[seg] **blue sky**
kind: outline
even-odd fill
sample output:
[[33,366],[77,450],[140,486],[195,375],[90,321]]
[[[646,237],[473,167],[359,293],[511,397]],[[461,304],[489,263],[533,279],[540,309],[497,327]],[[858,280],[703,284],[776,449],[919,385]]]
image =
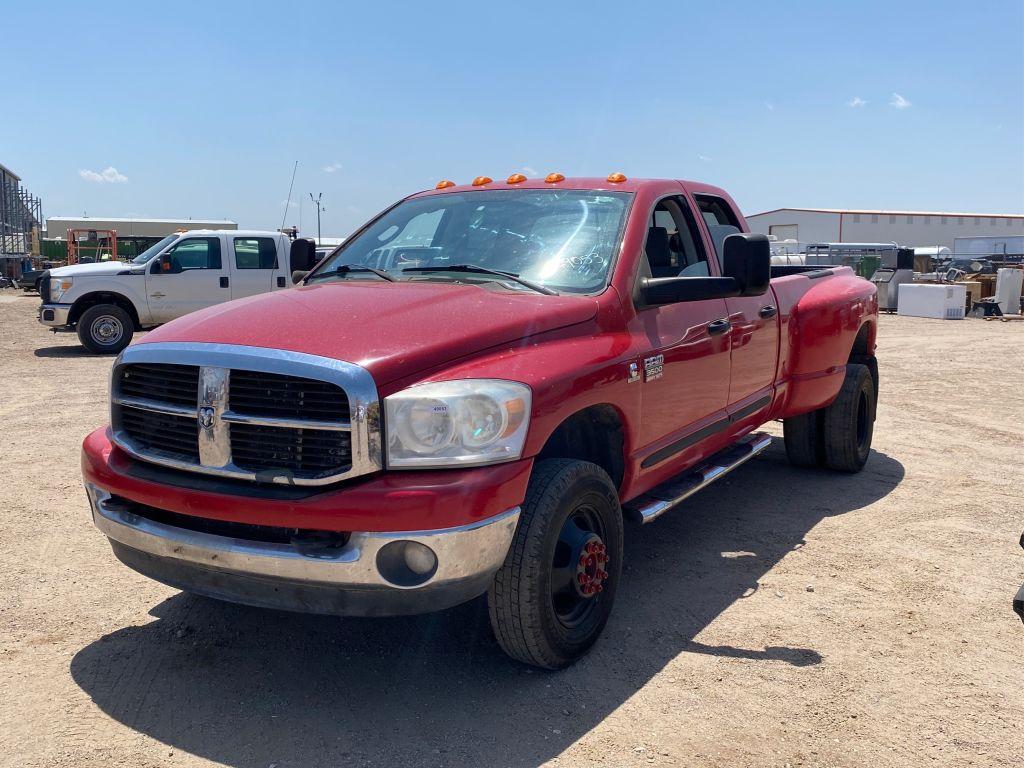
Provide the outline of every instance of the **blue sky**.
[[[722,185],[748,214],[784,205],[1001,212],[1024,211],[1024,4],[1017,0],[985,2],[729,3],[560,2],[329,3],[19,3],[3,0],[4,58],[26,87],[14,101],[7,95],[0,130],[0,162],[19,173],[30,190],[43,197],[45,215],[229,218],[260,229],[300,223],[307,234],[316,228],[308,193],[324,192],[324,235],[344,235],[393,200],[446,178],[465,182],[480,174],[500,177],[516,171],[601,176],[618,169],[632,176],[691,178]],[[284,201],[296,159],[295,205],[285,212]]]

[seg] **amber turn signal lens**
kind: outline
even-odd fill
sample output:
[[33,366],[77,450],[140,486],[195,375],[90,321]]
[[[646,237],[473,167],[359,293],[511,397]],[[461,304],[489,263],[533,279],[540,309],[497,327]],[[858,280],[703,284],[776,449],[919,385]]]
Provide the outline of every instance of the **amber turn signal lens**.
[[618,172],[608,174],[607,181],[611,183],[620,183],[626,181],[627,177],[623,174]]
[[435,188],[438,189],[443,189],[455,186],[455,182],[448,180],[443,180],[438,182]]
[[545,181],[548,183],[557,183],[562,181],[566,178],[562,174],[555,172],[556,173],[551,173],[546,176]]
[[490,177],[484,176],[478,176],[473,180],[472,185],[475,186],[479,186],[488,184],[493,181]]
[[521,183],[527,180],[526,176],[520,173],[516,173],[509,176],[507,180],[507,184],[516,184]]

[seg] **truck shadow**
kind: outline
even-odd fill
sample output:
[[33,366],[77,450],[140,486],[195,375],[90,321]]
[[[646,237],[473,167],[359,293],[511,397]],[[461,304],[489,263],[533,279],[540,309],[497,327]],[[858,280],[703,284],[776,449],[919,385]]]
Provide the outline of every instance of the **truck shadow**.
[[481,600],[438,614],[410,618],[344,619],[250,609],[178,593],[152,609],[153,623],[114,631],[81,649],[70,662],[73,679],[106,714],[131,728],[172,747],[232,766],[302,766],[346,764],[485,765],[533,766],[557,756],[625,702],[680,653],[698,653],[805,667],[824,661],[814,649],[791,647],[750,648],[706,645],[693,639],[724,610],[757,590],[759,580],[786,554],[803,545],[806,533],[823,518],[860,509],[885,496],[901,482],[905,470],[898,461],[875,451],[863,473],[854,476],[802,471],[790,468],[778,440],[766,453],[652,525],[627,529],[627,568],[613,618],[592,654],[568,671],[551,674],[528,669],[506,658],[492,639]]
[[41,347],[34,350],[34,356],[38,358],[82,358],[101,357],[106,356],[92,353],[83,347],[76,344],[77,345],[58,345],[46,347]]

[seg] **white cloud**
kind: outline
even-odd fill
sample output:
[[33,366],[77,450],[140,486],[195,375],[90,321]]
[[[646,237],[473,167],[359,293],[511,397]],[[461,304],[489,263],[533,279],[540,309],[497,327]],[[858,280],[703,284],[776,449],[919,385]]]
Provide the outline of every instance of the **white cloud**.
[[128,177],[120,173],[116,168],[110,166],[99,172],[86,169],[80,169],[79,172],[80,177],[88,181],[98,183],[124,183],[128,181]]
[[528,176],[538,176],[539,172],[535,169],[529,166],[525,166],[521,169],[524,174]]
[[854,108],[864,107],[868,102],[857,95],[852,98],[845,104],[849,107]]
[[708,163],[712,162],[712,158],[709,157],[704,155],[699,154],[698,157],[702,162]]
[[765,102],[765,106],[768,110],[769,111],[773,111],[775,110],[775,106],[771,103],[767,102]]
[[890,100],[889,105],[897,109],[905,109],[911,106],[911,102],[900,94],[894,92]]
[[328,173],[334,173],[341,170],[343,166],[340,162],[335,162],[322,168],[323,172]]
[[282,206],[286,206],[290,208],[299,208],[299,203],[295,201],[289,201],[286,199],[280,201]]

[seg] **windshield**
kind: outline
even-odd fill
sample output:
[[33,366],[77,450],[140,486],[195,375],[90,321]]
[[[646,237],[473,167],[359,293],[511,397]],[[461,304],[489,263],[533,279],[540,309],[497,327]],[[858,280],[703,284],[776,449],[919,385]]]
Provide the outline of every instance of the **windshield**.
[[[572,190],[522,189],[441,194],[402,202],[348,242],[318,269],[314,279],[346,265],[363,265],[406,279],[456,279],[464,281],[502,280],[500,276],[486,274],[487,270],[507,273],[558,291],[588,293],[603,289],[622,229],[631,193]],[[367,270],[344,270],[335,277],[347,279],[375,279]],[[459,268],[460,264],[485,268],[474,273]],[[531,290],[520,283],[506,282],[511,289]]]
[[147,262],[158,253],[180,236],[177,234],[173,234],[165,237],[144,251],[130,262],[134,264],[143,264]]

